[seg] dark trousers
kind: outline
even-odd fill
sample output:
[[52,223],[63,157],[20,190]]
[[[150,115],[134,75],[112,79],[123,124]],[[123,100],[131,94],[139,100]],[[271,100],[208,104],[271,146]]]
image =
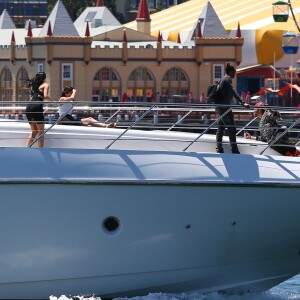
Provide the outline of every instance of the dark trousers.
[[[238,148],[236,142],[236,129],[234,121],[234,116],[232,110],[231,110],[217,122],[218,126],[218,127],[216,135],[216,139],[217,147],[218,151],[223,149],[222,142],[225,130],[227,129],[228,131],[229,139],[232,151],[236,151]],[[218,118],[224,113],[226,112],[227,108],[216,108],[216,114]]]
[[60,123],[58,124],[65,125],[80,125],[80,122],[76,122],[76,121],[73,117],[72,115],[68,114],[60,121]]

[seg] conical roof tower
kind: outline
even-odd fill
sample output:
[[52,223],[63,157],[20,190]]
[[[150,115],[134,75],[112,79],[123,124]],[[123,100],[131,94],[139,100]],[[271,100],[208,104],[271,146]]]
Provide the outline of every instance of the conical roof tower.
[[211,37],[224,38],[228,37],[228,35],[223,25],[210,2],[208,2],[200,15],[200,16],[193,28],[191,32],[187,41],[190,41],[194,39],[197,35],[197,28],[199,21],[201,24],[201,29],[202,37]]
[[98,7],[103,7],[104,5],[103,0],[97,0],[96,5]]
[[73,23],[62,2],[62,1],[58,0],[51,13],[43,27],[39,35],[39,37],[43,37],[47,36],[47,34],[49,22],[51,23],[52,31],[52,35],[57,37],[61,36],[70,37],[79,37],[79,35]]
[[16,29],[16,27],[11,18],[6,9],[5,8],[0,16],[0,29]]
[[149,11],[148,4],[147,0],[140,0],[137,16],[136,20],[137,24],[137,30],[146,34],[150,35],[151,33],[151,22],[150,15]]

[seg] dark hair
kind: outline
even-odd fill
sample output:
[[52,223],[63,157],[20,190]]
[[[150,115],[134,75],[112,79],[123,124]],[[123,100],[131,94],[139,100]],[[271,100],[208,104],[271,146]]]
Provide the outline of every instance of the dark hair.
[[73,91],[73,87],[69,86],[66,86],[62,92],[61,97],[65,97],[65,94]]
[[33,78],[26,80],[25,85],[27,88],[31,88],[31,94],[38,93],[39,91],[39,86],[43,83],[46,78],[46,73],[44,72],[38,72]]
[[227,63],[225,70],[226,74],[231,74],[231,73],[236,71],[235,67],[231,65],[229,64],[231,63]]

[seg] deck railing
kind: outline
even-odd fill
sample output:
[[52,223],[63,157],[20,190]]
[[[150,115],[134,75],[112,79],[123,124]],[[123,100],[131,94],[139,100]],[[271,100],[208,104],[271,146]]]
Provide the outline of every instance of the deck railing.
[[[104,102],[100,103],[81,101],[76,101],[73,108],[69,110],[80,119],[81,117],[92,116],[97,120],[106,123],[113,121],[119,121],[118,127],[125,129],[115,138],[114,138],[106,148],[110,148],[115,142],[119,140],[130,130],[134,128],[151,129],[163,129],[167,131],[175,130],[190,131],[198,132],[200,134],[186,146],[182,151],[186,151],[205,134],[216,130],[216,125],[219,120],[216,116],[215,111],[215,105],[209,104],[158,103],[154,103]],[[274,109],[278,110],[282,114],[283,120],[287,128],[284,132],[262,151],[261,154],[267,149],[277,142],[286,132],[290,132],[292,137],[295,139],[295,144],[299,146],[300,130],[299,126],[300,120],[300,108],[296,107],[281,107],[269,106],[263,108]],[[258,124],[253,125],[257,118],[252,116],[254,107],[246,109],[238,105],[232,105],[221,117],[225,115],[231,108],[234,112],[237,125],[237,135],[243,134],[245,130],[254,132],[258,131]],[[26,104],[30,102],[16,102],[2,102],[2,107],[0,107],[0,118],[5,119],[13,119],[17,122],[27,122],[25,115]],[[61,122],[64,116],[59,117],[58,112],[59,105],[70,102],[44,102],[44,113],[46,116],[46,122],[51,124],[45,131],[44,136],[54,127]],[[31,143],[30,147],[34,145],[43,136],[39,136]]]

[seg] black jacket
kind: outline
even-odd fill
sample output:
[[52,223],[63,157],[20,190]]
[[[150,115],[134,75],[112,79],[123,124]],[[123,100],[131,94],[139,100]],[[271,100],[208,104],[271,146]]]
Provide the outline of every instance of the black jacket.
[[241,104],[243,104],[243,102],[241,98],[234,89],[233,85],[232,84],[232,79],[229,75],[225,75],[221,80],[220,83],[221,99],[220,104],[226,105],[230,105],[233,97]]

